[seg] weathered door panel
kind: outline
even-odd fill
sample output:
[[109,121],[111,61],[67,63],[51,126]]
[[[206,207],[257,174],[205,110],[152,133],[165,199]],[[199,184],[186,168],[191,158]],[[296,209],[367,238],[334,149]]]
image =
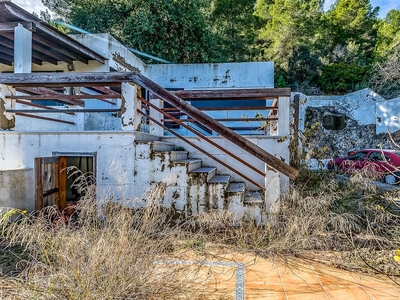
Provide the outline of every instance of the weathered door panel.
[[44,207],[56,205],[61,210],[65,209],[66,201],[66,158],[54,156],[55,157],[45,157],[35,158],[35,210],[42,210]]

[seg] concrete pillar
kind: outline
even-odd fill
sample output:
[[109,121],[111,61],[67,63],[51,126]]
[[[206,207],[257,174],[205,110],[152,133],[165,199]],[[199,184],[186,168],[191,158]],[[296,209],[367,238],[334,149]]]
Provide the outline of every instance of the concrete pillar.
[[290,110],[290,98],[288,97],[279,97],[278,100],[278,136],[289,136],[290,132],[290,118],[289,114]]
[[136,96],[136,91],[137,89],[134,83],[123,82],[121,86],[122,91],[121,100],[122,101],[121,106],[121,110],[122,108],[121,114],[122,130],[127,131],[140,131],[141,118],[140,114],[136,112],[136,109],[141,107],[141,102]]
[[[153,123],[155,122],[150,121],[150,134],[158,136],[164,136],[164,129],[161,127],[155,124]],[[162,122],[163,116],[163,115],[154,109],[152,108],[150,108],[150,113],[149,113],[151,117],[160,122]],[[163,106],[163,101],[159,99],[150,99],[150,101],[151,103],[159,108],[162,108]]]
[[23,27],[20,23],[14,30],[14,73],[31,73],[32,67],[32,32]]
[[278,211],[279,205],[279,200],[281,191],[280,186],[281,188],[281,182],[280,178],[281,174],[277,171],[273,170],[266,165],[265,186],[266,187],[265,196],[266,211],[269,213],[273,213]]

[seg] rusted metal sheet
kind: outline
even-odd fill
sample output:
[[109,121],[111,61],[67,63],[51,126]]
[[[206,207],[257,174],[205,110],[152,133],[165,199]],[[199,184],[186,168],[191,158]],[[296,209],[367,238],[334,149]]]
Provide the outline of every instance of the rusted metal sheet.
[[162,87],[141,74],[136,74],[133,77],[133,81],[137,84],[150,90],[162,100],[168,103],[186,113],[190,117],[214,131],[233,143],[264,162],[272,168],[284,174],[293,180],[298,177],[299,171],[277,158],[260,147],[247,140],[247,139],[216,121],[212,118],[171,93]]

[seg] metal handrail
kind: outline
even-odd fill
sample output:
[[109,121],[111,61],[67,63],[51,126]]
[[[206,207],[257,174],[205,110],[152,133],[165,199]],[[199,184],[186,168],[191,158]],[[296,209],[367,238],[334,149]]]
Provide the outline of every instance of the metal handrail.
[[164,88],[148,78],[138,73],[133,73],[130,77],[133,82],[145,88],[150,91],[160,99],[179,109],[191,118],[219,134],[236,145],[267,164],[270,168],[280,172],[286,175],[293,180],[298,177],[299,171],[284,162],[248,140],[215,120],[211,117],[185,101],[171,93]]

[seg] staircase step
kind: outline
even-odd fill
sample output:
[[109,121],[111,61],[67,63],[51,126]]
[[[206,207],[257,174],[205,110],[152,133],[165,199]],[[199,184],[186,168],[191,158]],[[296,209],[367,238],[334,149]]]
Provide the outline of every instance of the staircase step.
[[216,175],[208,181],[210,182],[208,183],[223,184],[228,184],[230,179],[230,175]]
[[201,167],[191,171],[191,173],[206,174],[206,180],[207,182],[215,176],[216,174],[217,169],[214,167]]
[[244,202],[242,203],[249,205],[259,205],[264,203],[263,196],[260,192],[256,191],[249,191],[245,193],[244,198]]
[[170,156],[172,161],[175,161],[188,159],[188,151],[171,151],[171,152]]
[[152,142],[153,146],[153,151],[171,151],[175,150],[176,147],[175,144],[169,142],[155,141],[154,141]]
[[171,161],[177,161],[184,160],[188,159],[188,151],[162,151],[156,150],[158,151],[154,151],[155,153],[160,154],[164,153],[168,153]]
[[245,192],[246,184],[243,182],[233,182],[231,183],[230,183],[227,189],[227,192],[230,193],[243,193]]
[[190,172],[196,169],[201,168],[202,160],[200,159],[180,159],[180,160],[173,161],[175,165],[187,165],[188,167],[188,171]]

